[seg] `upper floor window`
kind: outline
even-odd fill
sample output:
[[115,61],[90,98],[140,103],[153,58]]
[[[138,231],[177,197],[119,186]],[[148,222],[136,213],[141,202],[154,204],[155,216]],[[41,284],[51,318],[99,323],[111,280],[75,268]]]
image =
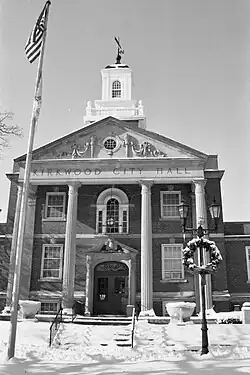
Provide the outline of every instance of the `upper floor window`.
[[62,275],[62,265],[63,245],[61,244],[44,244],[43,247],[42,253],[41,274],[41,278],[43,279],[45,278],[60,279]]
[[122,190],[115,188],[110,188],[103,191],[99,196],[97,200],[97,206],[96,229],[97,233],[128,233],[128,217],[129,209],[128,198],[126,194]]
[[181,202],[181,192],[179,191],[161,191],[161,217],[164,218],[180,218],[179,213],[178,206]]
[[182,262],[182,245],[178,244],[162,244],[162,279],[165,280],[176,280],[183,279],[184,277],[184,268]]
[[112,85],[112,98],[120,98],[121,96],[121,82],[118,80],[117,80],[113,82]]
[[65,192],[48,192],[46,195],[45,216],[46,219],[50,219],[54,220],[63,219],[65,218],[65,210],[66,196]]
[[247,246],[245,247],[246,251],[246,257],[247,271],[248,281],[250,281],[250,246]]

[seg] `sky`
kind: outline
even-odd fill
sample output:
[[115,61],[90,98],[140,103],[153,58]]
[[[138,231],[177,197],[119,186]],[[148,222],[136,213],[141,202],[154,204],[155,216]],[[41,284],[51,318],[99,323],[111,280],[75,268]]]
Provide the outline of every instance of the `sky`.
[[[247,151],[249,142],[250,58],[250,2],[246,0],[93,0],[52,0],[50,10],[43,70],[43,103],[35,140],[35,148],[83,127],[83,118],[88,100],[101,99],[101,70],[107,65],[115,62],[116,52],[114,36],[119,36],[125,51],[122,61],[133,69],[134,87],[133,98],[143,102],[147,118],[147,128],[205,153],[218,155],[220,169],[225,171],[222,182],[223,215],[225,221],[250,221],[250,196],[248,192],[250,184],[250,171]],[[22,139],[12,138],[10,148],[3,151],[0,156],[0,209],[0,223],[6,220],[9,192],[9,183],[4,173],[12,172],[12,159],[26,153],[37,67],[37,63],[30,64],[25,56],[24,47],[31,30],[44,5],[46,0],[0,0],[0,111],[12,111],[14,115],[13,124],[19,124],[23,129],[24,135]]]

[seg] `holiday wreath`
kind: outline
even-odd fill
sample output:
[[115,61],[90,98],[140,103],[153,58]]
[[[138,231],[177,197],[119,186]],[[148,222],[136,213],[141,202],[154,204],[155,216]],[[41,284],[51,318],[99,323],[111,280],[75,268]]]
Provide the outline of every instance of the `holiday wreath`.
[[[214,242],[207,239],[201,238],[196,238],[189,241],[183,249],[183,264],[190,270],[196,272],[210,273],[216,270],[219,263],[222,259],[221,253]],[[194,259],[194,255],[195,251],[200,248],[203,248],[210,253],[210,262],[205,265],[201,266],[195,264]]]

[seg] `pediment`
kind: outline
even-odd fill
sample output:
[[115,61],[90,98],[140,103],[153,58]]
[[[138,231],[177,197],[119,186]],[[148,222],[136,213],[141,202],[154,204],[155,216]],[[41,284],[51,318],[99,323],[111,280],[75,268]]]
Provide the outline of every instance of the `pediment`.
[[[148,158],[152,159],[157,158],[165,158],[206,159],[207,155],[156,133],[142,129],[128,122],[120,120],[110,117],[104,119],[89,125],[33,151],[33,160],[78,159],[115,159],[126,158],[143,159]],[[26,154],[14,160],[19,161],[25,160]]]

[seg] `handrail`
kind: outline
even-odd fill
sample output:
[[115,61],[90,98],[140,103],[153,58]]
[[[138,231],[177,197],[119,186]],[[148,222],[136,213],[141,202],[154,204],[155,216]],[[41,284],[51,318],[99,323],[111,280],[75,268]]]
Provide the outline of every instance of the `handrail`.
[[51,346],[57,332],[59,328],[60,324],[62,321],[62,309],[61,303],[58,311],[50,327],[50,331],[49,346]]
[[131,336],[131,348],[133,348],[134,338],[135,322],[136,315],[135,312],[135,307],[133,307],[132,317],[132,321]]

